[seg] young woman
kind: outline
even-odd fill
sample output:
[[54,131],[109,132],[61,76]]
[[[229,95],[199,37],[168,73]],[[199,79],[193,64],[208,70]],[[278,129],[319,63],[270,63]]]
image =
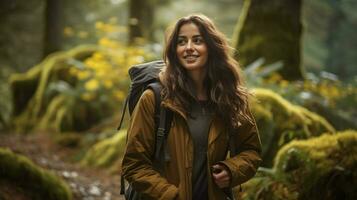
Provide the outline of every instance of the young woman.
[[[154,95],[152,90],[146,90],[141,97],[133,113],[128,131],[128,142],[122,165],[124,177],[134,189],[142,194],[142,199],[218,200],[227,198],[229,189],[241,184],[254,176],[261,160],[260,155],[261,145],[256,125],[248,106],[248,92],[242,83],[242,79],[238,65],[229,54],[230,48],[225,38],[217,29],[211,20],[203,15],[189,15],[178,20],[168,37],[164,57],[166,66],[160,75],[160,81],[163,87],[162,92],[162,106],[173,111],[173,119],[167,141],[167,146],[171,161],[166,162],[162,175],[153,168],[153,157],[155,146],[154,119]],[[231,143],[236,148],[236,155],[227,156]]]

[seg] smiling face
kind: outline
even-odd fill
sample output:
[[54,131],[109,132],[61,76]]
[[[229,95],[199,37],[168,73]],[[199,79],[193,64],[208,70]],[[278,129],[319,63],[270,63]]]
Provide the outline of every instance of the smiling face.
[[183,25],[182,25],[179,31],[177,44],[176,51],[180,63],[187,71],[192,72],[196,71],[199,72],[203,72],[208,58],[208,51],[207,46],[200,32],[198,26],[193,23],[188,23]]

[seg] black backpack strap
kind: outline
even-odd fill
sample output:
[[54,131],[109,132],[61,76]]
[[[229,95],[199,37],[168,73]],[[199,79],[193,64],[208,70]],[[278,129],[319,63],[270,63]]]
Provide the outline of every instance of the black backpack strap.
[[155,82],[148,85],[147,88],[152,90],[154,93],[155,105],[154,116],[155,126],[155,130],[157,130],[159,126],[160,116],[161,98],[161,85],[159,83]]
[[120,130],[122,125],[123,121],[126,111],[126,109],[127,107],[130,94],[129,93],[125,100],[123,107],[123,109],[120,122],[118,127],[117,130]]
[[[157,161],[160,161],[160,163],[163,163],[163,161],[169,161],[170,159],[169,152],[168,154],[167,142],[166,142],[171,125],[172,117],[173,116],[172,111],[166,108],[161,108],[160,111],[160,116],[159,125],[156,134],[156,143],[154,159]],[[164,153],[164,155],[161,154]]]
[[155,97],[155,123],[156,135],[155,148],[154,159],[159,166],[155,166],[157,167],[159,171],[162,170],[162,166],[165,161],[169,161],[170,159],[166,141],[171,127],[171,124],[173,115],[172,111],[164,107],[161,107],[161,87],[160,83],[154,82],[156,83],[149,84],[148,87],[149,88],[153,90]]

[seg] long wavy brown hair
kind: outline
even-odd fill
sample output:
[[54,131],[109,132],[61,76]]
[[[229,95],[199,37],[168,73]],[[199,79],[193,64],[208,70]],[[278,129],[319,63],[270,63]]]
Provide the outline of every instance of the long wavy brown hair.
[[207,74],[204,83],[207,89],[207,93],[208,99],[214,110],[227,124],[233,128],[237,127],[240,120],[244,118],[250,121],[252,120],[249,113],[248,102],[248,98],[249,94],[243,84],[241,72],[238,64],[231,56],[230,51],[231,49],[224,35],[217,29],[212,21],[204,15],[200,14],[194,14],[179,19],[166,37],[166,45],[163,57],[166,64],[166,68],[161,74],[160,78],[163,85],[163,99],[170,99],[181,104],[187,113],[189,113],[191,103],[196,100],[193,88],[193,82],[185,69],[180,63],[176,51],[178,43],[178,37],[180,29],[184,24],[192,23],[197,26],[207,46],[208,52],[208,59],[206,65]]

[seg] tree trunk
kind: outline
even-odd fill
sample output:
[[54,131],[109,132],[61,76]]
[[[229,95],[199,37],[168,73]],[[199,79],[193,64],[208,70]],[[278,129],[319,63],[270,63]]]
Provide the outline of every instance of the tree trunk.
[[153,37],[152,33],[154,18],[154,6],[155,4],[153,0],[130,0],[129,3],[129,43],[132,44],[136,42],[139,38],[149,41],[151,41]]
[[20,72],[26,71],[30,67],[36,64],[42,59],[43,49],[44,12],[45,8],[45,0],[29,0],[25,1],[19,0],[0,0],[0,47],[0,64],[1,68],[10,68],[15,71]]
[[62,1],[60,0],[47,0],[46,2],[45,21],[45,25],[44,52],[43,57],[45,57],[49,54],[53,52],[57,51],[61,49],[62,40],[63,24],[63,8]]
[[283,61],[283,68],[279,70],[279,72],[285,80],[295,80],[303,78],[303,70],[301,64],[301,43],[302,29],[301,14],[302,0],[245,0],[242,13],[239,19],[233,39],[235,41],[233,45],[237,50],[236,58],[243,67],[253,62],[259,58],[265,58],[265,64],[269,64],[280,61]]

